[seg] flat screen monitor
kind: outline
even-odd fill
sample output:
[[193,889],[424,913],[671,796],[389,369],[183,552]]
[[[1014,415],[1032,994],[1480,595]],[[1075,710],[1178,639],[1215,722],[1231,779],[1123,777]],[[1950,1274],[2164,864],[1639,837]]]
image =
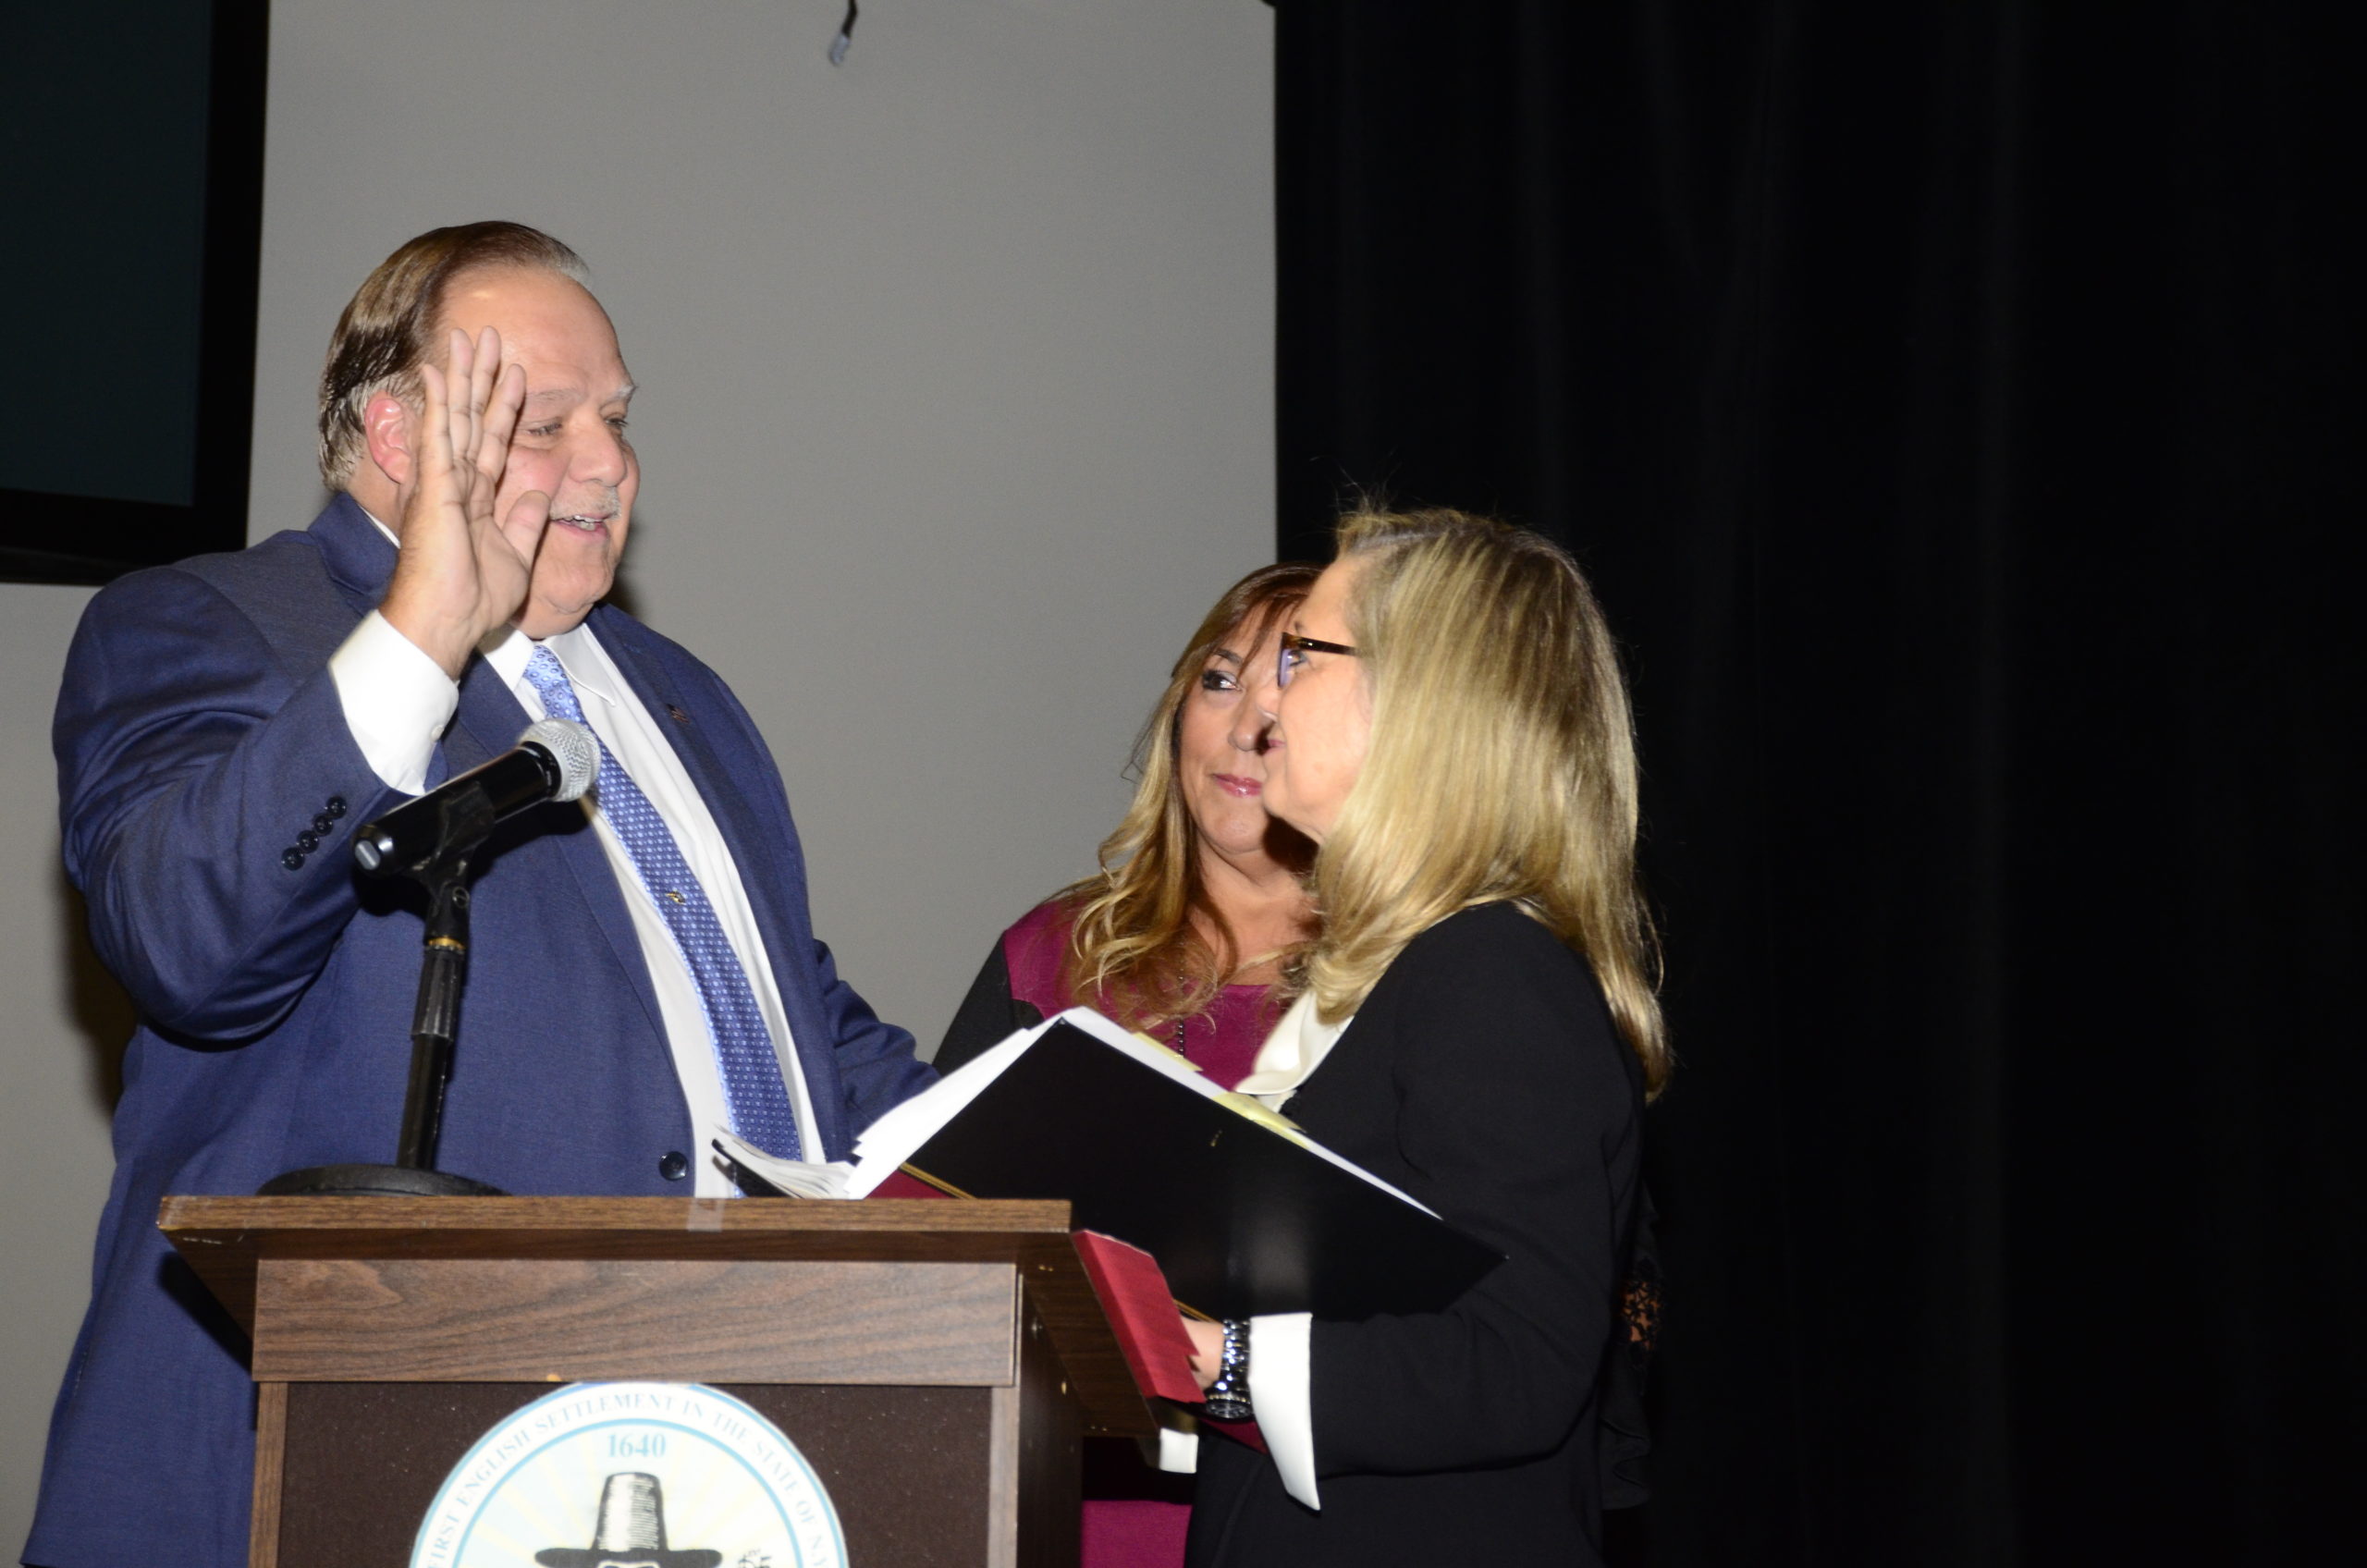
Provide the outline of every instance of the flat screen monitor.
[[13,6],[0,61],[0,202],[7,237],[0,244],[0,297],[10,304],[12,364],[0,376],[0,580],[97,583],[136,568],[244,544],[252,394],[268,15],[265,0],[80,0],[80,4]]

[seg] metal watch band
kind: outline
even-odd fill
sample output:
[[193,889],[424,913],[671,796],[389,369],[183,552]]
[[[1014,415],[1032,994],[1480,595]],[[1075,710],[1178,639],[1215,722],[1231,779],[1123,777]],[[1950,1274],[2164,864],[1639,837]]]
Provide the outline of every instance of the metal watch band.
[[1255,1419],[1248,1384],[1248,1322],[1241,1319],[1227,1319],[1222,1322],[1223,1336],[1219,1374],[1206,1390],[1204,1405],[1208,1416],[1218,1421],[1236,1422]]

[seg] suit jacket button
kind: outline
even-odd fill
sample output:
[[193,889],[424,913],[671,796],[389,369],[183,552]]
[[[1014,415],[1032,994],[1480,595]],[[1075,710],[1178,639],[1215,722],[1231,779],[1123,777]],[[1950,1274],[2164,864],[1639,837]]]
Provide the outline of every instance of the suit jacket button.
[[315,832],[308,830],[300,832],[296,837],[296,845],[299,850],[308,854],[318,847],[319,838]]
[[324,810],[326,815],[333,820],[341,818],[347,812],[347,803],[341,796],[332,796],[326,800]]
[[325,835],[332,831],[336,819],[324,811],[315,816],[312,825],[313,831],[319,835]]
[[283,851],[279,862],[286,870],[294,871],[300,869],[305,863],[305,855],[300,850],[290,848]]
[[680,1151],[667,1151],[658,1161],[658,1171],[664,1179],[670,1181],[680,1181],[685,1178],[689,1171],[689,1163],[685,1156]]

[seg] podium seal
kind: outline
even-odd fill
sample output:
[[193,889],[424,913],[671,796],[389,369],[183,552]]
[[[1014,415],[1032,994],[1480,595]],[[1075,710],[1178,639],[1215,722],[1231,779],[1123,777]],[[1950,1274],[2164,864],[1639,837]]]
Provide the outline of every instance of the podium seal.
[[482,1437],[447,1477],[416,1537],[410,1568],[846,1568],[843,1533],[828,1493],[796,1446],[764,1415],[717,1390],[695,1384],[586,1383],[563,1388],[517,1411]]

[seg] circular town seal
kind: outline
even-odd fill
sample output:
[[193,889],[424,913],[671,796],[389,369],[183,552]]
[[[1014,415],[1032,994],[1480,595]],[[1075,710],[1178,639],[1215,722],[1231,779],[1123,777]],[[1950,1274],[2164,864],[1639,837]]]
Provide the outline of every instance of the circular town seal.
[[844,1535],[826,1489],[795,1445],[761,1414],[726,1393],[697,1384],[584,1383],[563,1388],[519,1410],[483,1436],[448,1476],[417,1535],[410,1568],[845,1568]]

